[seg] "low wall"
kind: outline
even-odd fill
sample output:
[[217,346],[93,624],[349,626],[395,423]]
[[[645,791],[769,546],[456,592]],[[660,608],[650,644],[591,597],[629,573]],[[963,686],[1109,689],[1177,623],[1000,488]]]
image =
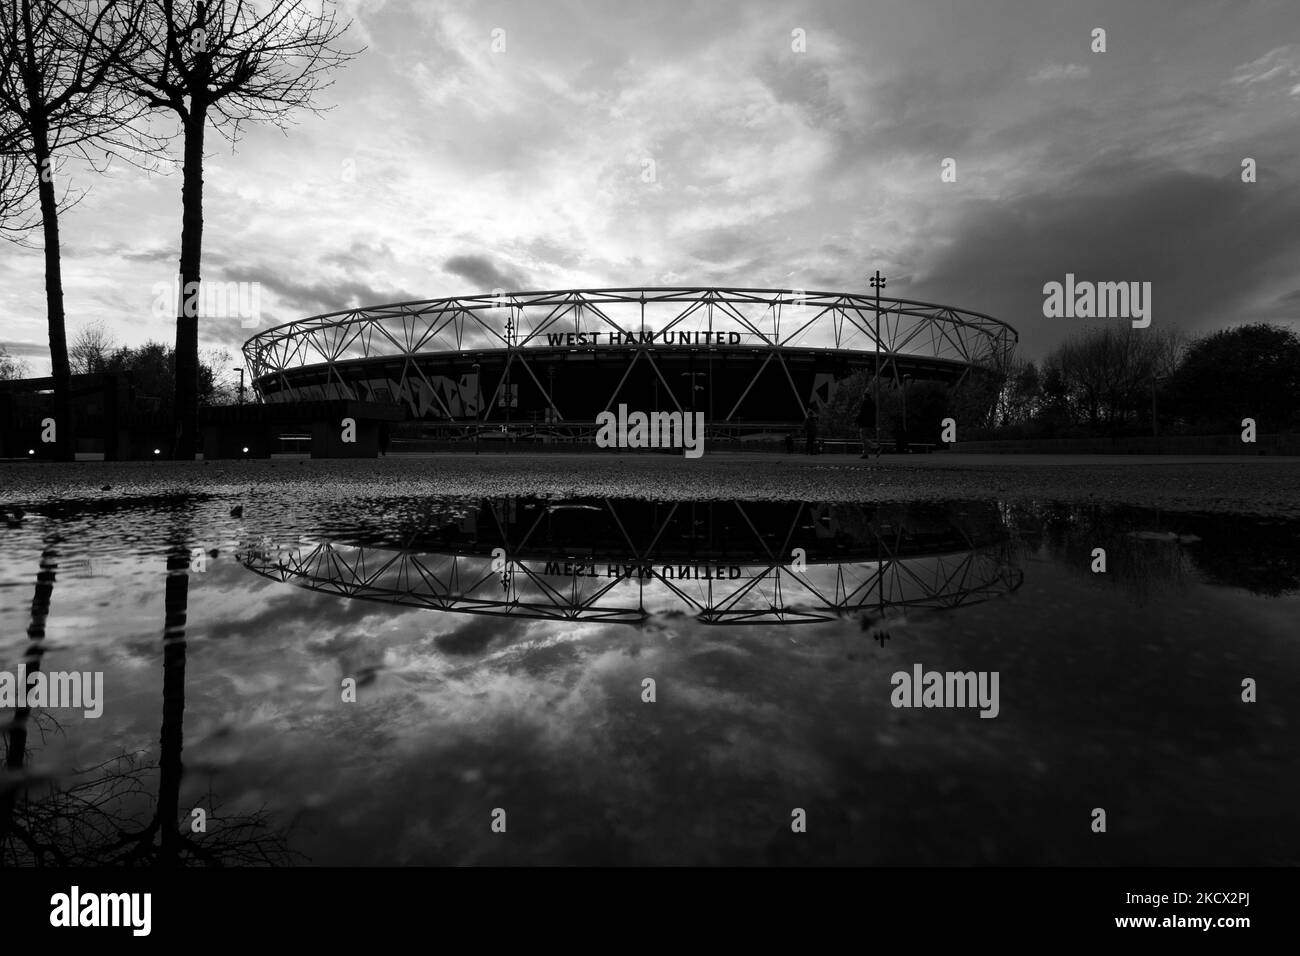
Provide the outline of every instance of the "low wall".
[[1045,439],[1027,440],[962,441],[948,449],[958,453],[1132,454],[1211,455],[1266,455],[1283,456],[1300,455],[1300,434],[1260,434],[1254,443],[1243,443],[1238,432],[1230,435],[1146,437]]

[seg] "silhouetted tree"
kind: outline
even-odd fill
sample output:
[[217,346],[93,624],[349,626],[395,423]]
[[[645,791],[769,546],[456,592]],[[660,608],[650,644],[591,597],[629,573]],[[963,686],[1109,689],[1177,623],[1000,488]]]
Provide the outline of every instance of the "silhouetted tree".
[[[95,370],[129,375],[138,395],[157,399],[159,409],[170,409],[174,393],[176,355],[171,346],[158,342],[149,342],[137,347],[120,346],[97,363]],[[218,394],[216,369],[206,363],[200,363],[198,379],[198,400],[201,405],[219,403],[223,396]]]
[[1004,428],[1010,426],[1023,426],[1033,418],[1041,401],[1041,384],[1037,365],[1031,360],[1014,359],[1010,362],[1007,376],[1003,382],[998,396],[997,425]]
[[27,375],[27,364],[22,360],[10,355],[3,346],[0,346],[0,381],[12,380],[22,378]]
[[69,350],[70,364],[74,373],[83,374],[103,371],[116,347],[113,336],[103,321],[97,321],[80,327],[74,337]]
[[1251,324],[1213,333],[1192,343],[1172,379],[1172,390],[1179,415],[1189,422],[1229,431],[1239,429],[1242,417],[1253,417],[1263,429],[1300,424],[1300,338],[1292,329],[1268,324]]
[[56,423],[55,450],[59,459],[74,459],[75,440],[70,391],[70,368],[66,338],[59,227],[60,201],[54,184],[56,161],[71,151],[89,159],[90,146],[115,145],[113,138],[131,120],[130,100],[106,82],[110,62],[131,57],[143,0],[0,0],[0,111],[7,113],[0,152],[26,160],[28,171],[10,176],[10,189],[36,189],[43,232],[47,309]]
[[1174,330],[1135,329],[1130,326],[1105,325],[1075,335],[1048,354],[1042,364],[1042,410],[1046,419],[1058,430],[1067,425],[1080,425],[1093,434],[1114,434],[1150,418],[1152,388],[1170,373],[1181,349],[1181,339]]
[[117,85],[139,97],[147,107],[176,113],[183,142],[182,226],[179,269],[181,294],[177,309],[175,407],[177,418],[175,457],[192,459],[196,450],[199,383],[198,332],[203,214],[202,170],[205,131],[209,122],[235,142],[245,121],[269,121],[283,128],[289,115],[299,109],[314,110],[313,96],[328,84],[327,74],[354,56],[337,46],[349,24],[338,24],[332,4],[298,0],[269,0],[264,4],[218,1],[192,3],[170,0],[147,0],[144,47],[139,55],[118,62]]

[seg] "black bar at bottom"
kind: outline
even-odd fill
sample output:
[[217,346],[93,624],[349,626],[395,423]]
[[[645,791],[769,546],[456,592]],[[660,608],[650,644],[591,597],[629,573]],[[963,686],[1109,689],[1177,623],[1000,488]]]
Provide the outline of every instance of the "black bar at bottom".
[[[1107,938],[1180,943],[1199,937],[1231,946],[1262,931],[1272,938],[1290,923],[1289,906],[1298,882],[1296,869],[910,869],[546,869],[303,868],[156,871],[0,870],[6,946],[29,938],[56,941],[77,932],[80,942],[138,945],[146,942],[247,943],[251,941],[321,942],[335,947],[351,939],[374,947],[429,931],[428,942],[499,944],[510,937],[538,946],[583,940],[668,945],[722,934],[731,946],[751,935],[768,947],[785,935],[805,946],[819,939],[880,940],[882,931],[928,948],[938,940],[982,942]],[[129,912],[124,898],[105,899],[101,894],[150,894],[148,936],[137,936],[132,926],[53,926],[52,921],[70,922],[73,886],[79,903],[78,921],[119,911],[119,923],[143,923],[143,896]]]

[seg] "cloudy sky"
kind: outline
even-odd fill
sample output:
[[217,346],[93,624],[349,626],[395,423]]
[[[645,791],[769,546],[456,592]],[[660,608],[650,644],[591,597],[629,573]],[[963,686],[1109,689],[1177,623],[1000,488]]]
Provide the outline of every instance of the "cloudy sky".
[[[889,275],[888,293],[991,313],[1019,329],[1023,354],[1037,358],[1081,322],[1043,316],[1043,284],[1072,273],[1083,279],[1153,282],[1153,325],[1196,331],[1247,321],[1292,321],[1300,309],[1300,166],[1300,8],[1291,0],[1084,0],[821,2],[491,2],[354,0],[351,38],[365,49],[320,97],[329,112],[302,116],[290,130],[250,128],[235,147],[211,134],[205,176],[204,279],[261,283],[261,327],[346,307],[494,290],[657,285],[721,285],[859,291],[875,267]],[[66,169],[72,187],[90,192],[62,221],[68,330],[102,319],[125,344],[173,338],[172,321],[153,315],[155,288],[175,275],[180,233],[180,174],[150,175],[118,164],[105,176]],[[41,252],[6,246],[0,254],[0,342],[40,373],[48,369]],[[201,346],[234,349],[253,332],[235,320],[209,320],[201,328]],[[957,182],[941,182],[943,159],[955,159]],[[1258,182],[1241,182],[1246,157],[1256,161]],[[1092,52],[1092,30],[1106,30],[1106,52]]]

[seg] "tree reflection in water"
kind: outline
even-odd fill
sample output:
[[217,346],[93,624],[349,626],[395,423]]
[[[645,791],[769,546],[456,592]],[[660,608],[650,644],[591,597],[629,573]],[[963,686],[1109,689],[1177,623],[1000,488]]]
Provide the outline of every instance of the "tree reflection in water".
[[[265,812],[222,816],[209,793],[205,832],[194,832],[187,811],[183,825],[180,798],[184,767],[182,761],[186,666],[186,629],[190,559],[190,529],[178,526],[169,541],[166,563],[163,651],[163,708],[158,761],[153,765],[145,752],[122,752],[94,766],[75,771],[66,782],[31,772],[28,724],[38,719],[26,709],[17,710],[5,733],[5,775],[0,795],[0,866],[224,866],[275,865],[293,862],[296,855],[288,849],[287,833],[273,828]],[[42,555],[28,631],[29,643],[25,658],[29,672],[40,665],[59,553],[50,545]],[[156,791],[148,784],[156,774]]]

